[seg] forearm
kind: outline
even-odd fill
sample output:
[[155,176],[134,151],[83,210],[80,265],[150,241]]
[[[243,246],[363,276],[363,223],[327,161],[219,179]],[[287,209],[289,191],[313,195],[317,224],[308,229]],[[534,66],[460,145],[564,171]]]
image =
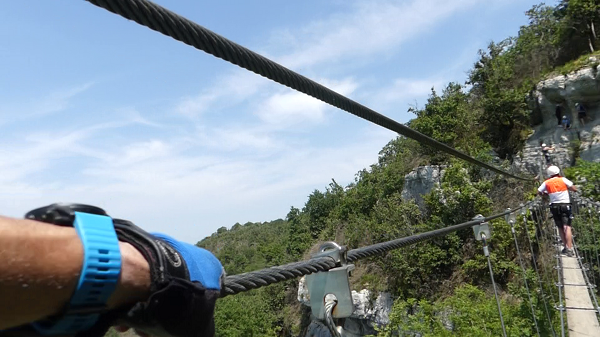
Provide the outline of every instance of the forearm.
[[[59,313],[69,301],[78,283],[83,261],[83,246],[74,228],[56,226],[29,220],[22,220],[0,217],[0,280],[0,329],[17,326]],[[140,253],[128,244],[120,243],[122,258],[122,270],[117,288],[107,303],[108,308],[115,308],[128,303],[144,299],[147,295],[150,283],[150,276],[148,264]]]

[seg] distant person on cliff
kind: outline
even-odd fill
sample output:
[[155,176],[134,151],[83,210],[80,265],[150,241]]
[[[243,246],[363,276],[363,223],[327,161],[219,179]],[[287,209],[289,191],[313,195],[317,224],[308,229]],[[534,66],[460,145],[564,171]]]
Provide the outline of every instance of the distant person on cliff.
[[564,130],[567,130],[571,128],[571,122],[567,115],[563,115],[562,120],[561,122]]
[[560,237],[564,246],[562,253],[569,257],[574,257],[572,242],[572,231],[571,227],[573,216],[571,209],[571,203],[569,194],[569,190],[576,192],[578,190],[573,183],[566,178],[560,176],[560,169],[556,166],[550,166],[547,170],[548,179],[542,183],[538,190],[538,195],[548,194],[550,199],[550,209],[555,223],[558,228]]
[[578,118],[580,123],[582,127],[586,125],[585,124],[584,121],[587,115],[586,112],[585,108],[582,103],[577,103],[577,108]]
[[543,154],[547,165],[549,165],[551,164],[551,160],[549,152],[554,150],[554,147],[550,146],[548,146],[544,143],[542,143],[541,146],[542,152]]

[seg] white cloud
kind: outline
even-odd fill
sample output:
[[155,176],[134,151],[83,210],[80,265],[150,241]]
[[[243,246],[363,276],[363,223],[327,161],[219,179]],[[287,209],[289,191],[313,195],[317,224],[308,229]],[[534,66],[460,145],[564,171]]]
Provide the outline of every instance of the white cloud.
[[66,88],[57,90],[41,98],[33,98],[25,104],[21,104],[20,106],[9,105],[0,106],[0,117],[3,117],[4,122],[12,122],[36,118],[58,112],[62,111],[69,107],[70,101],[76,96],[86,91],[94,85],[93,81],[68,88]]
[[[283,128],[297,125],[303,122],[318,123],[324,121],[324,111],[330,106],[324,102],[300,92],[294,91],[286,88],[270,95],[264,102],[260,104],[255,113],[261,120],[276,128]],[[353,79],[347,79],[340,81],[324,79],[319,82],[342,95],[348,95],[355,91],[358,85]]]
[[400,78],[399,79],[395,79],[391,85],[380,89],[371,95],[370,100],[374,102],[379,108],[388,108],[399,103],[408,102],[414,99],[426,97],[431,93],[431,89],[434,88],[440,94],[444,86],[448,83],[445,79],[437,78],[416,79]]
[[315,22],[295,32],[287,30],[278,33],[274,40],[281,42],[287,40],[288,45],[295,47],[295,52],[279,57],[281,63],[291,68],[301,68],[322,63],[332,63],[337,62],[341,59],[356,59],[356,57],[376,54],[396,49],[400,44],[424,32],[459,10],[472,5],[479,0],[418,0],[404,2],[382,0],[378,1],[357,1],[353,3],[353,11],[349,13],[334,15],[321,21]]
[[[228,157],[197,155],[167,151],[173,145],[159,142],[132,143],[117,154],[129,158],[124,162],[115,162],[112,157],[102,158],[88,163],[83,173],[89,177],[83,183],[49,184],[36,188],[22,185],[18,182],[11,184],[27,195],[0,195],[0,202],[8,213],[19,216],[29,208],[57,201],[74,201],[95,204],[103,207],[114,216],[128,218],[150,230],[167,232],[182,240],[194,242],[216,230],[214,220],[218,219],[219,226],[225,224],[231,227],[235,222],[262,221],[285,216],[291,205],[301,207],[307,195],[316,188],[323,189],[333,177],[342,184],[350,183],[358,167],[364,167],[376,161],[377,151],[391,138],[389,133],[371,134],[357,142],[336,147],[324,145],[318,147],[288,148],[273,157],[256,156]],[[14,203],[5,203],[10,198]]]
[[255,94],[270,81],[253,73],[240,69],[236,69],[225,75],[197,95],[191,96],[183,97],[176,107],[177,112],[187,117],[194,119],[207,112],[212,110],[214,106],[219,106],[221,109],[241,102]]

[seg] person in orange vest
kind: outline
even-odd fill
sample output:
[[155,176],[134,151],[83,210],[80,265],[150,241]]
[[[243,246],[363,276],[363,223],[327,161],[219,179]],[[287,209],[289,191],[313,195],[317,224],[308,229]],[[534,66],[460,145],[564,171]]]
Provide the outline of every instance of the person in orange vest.
[[[560,176],[560,170],[557,166],[551,165],[547,170],[548,179],[542,183],[538,190],[538,195],[548,194],[550,199],[550,209],[555,223],[559,230],[559,235],[565,246],[561,253],[570,257],[574,257],[572,242],[572,232],[571,225],[573,217],[571,209],[571,203],[569,194],[569,190],[577,192],[576,186],[568,179]],[[564,223],[563,215],[567,218],[567,223]]]

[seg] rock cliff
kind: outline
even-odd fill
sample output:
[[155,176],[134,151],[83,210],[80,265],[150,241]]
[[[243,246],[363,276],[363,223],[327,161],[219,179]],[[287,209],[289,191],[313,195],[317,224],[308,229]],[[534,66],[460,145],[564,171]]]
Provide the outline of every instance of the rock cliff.
[[[533,118],[536,123],[533,134],[529,138],[521,155],[513,164],[519,169],[536,175],[541,172],[541,166],[545,167],[540,145],[544,143],[554,148],[550,153],[551,162],[561,168],[571,166],[574,161],[574,157],[577,153],[582,159],[590,161],[600,161],[600,74],[597,70],[595,58],[590,58],[590,66],[568,74],[554,76],[538,83],[531,95],[530,105],[533,111]],[[566,115],[571,121],[571,128],[566,130],[558,126],[558,120],[556,114],[556,107],[561,104],[562,115]],[[578,118],[576,104],[583,104],[587,114],[583,124]]]
[[[513,162],[514,169],[534,175],[540,174],[544,177],[547,165],[541,151],[541,144],[545,143],[553,148],[550,153],[551,163],[563,168],[573,165],[575,155],[589,161],[600,161],[600,74],[595,66],[596,60],[590,59],[591,66],[566,75],[553,76],[537,84],[531,95],[530,105],[535,126],[522,152]],[[362,336],[376,334],[374,327],[388,324],[393,300],[389,293],[379,293],[374,301],[369,290],[365,289],[352,293],[355,310],[351,317],[344,320],[343,327],[346,336]],[[423,196],[439,185],[444,173],[444,166],[422,166],[415,169],[405,176],[401,196],[405,199],[413,199],[420,208],[424,208]],[[305,337],[327,337],[331,336],[327,327],[317,320],[313,319],[306,331]],[[563,115],[567,115],[573,123],[568,131],[560,127],[555,113],[557,104],[561,104]],[[310,306],[310,299],[303,277],[299,283],[298,299],[303,305]],[[583,124],[579,121],[576,108],[578,102],[586,108],[587,116]],[[452,331],[452,322],[444,322],[448,329]]]

